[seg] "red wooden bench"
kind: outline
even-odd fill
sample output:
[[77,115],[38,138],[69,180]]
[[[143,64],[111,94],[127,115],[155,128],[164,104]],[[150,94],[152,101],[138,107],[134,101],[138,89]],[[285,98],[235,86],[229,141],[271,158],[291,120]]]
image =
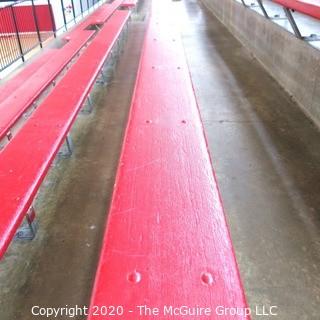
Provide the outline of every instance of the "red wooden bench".
[[[214,175],[199,113],[180,36],[168,18],[168,13],[173,11],[168,0],[154,1],[150,25],[147,32],[120,160],[99,263],[92,295],[89,320],[101,320],[114,316],[118,319],[180,319],[184,310],[181,306],[210,308],[210,314],[198,316],[202,319],[219,319],[215,307],[236,308],[243,311],[242,315],[220,317],[224,319],[250,319],[245,313],[246,302],[216,180]],[[147,307],[159,309],[151,312]],[[193,315],[184,318],[196,319]]]
[[95,25],[102,24],[109,19],[112,15],[121,5],[124,0],[115,0],[110,3],[106,3],[102,5],[96,10],[87,17],[67,33],[71,35],[72,35],[72,33],[78,29],[84,29],[90,25]]
[[0,103],[6,99],[9,95],[21,87],[28,80],[33,76],[36,71],[49,61],[49,60],[55,53],[58,49],[48,49],[42,53],[37,57],[29,64],[22,69],[12,78],[0,86]]
[[138,0],[126,0],[122,3],[121,7],[131,9],[135,7],[136,7]]
[[32,104],[38,99],[40,95],[52,82],[62,70],[72,59],[89,40],[94,34],[95,30],[86,30],[84,29],[98,23],[102,25],[114,12],[121,4],[123,0],[117,0],[109,4],[106,4],[102,6],[89,16],[80,24],[68,33],[64,38],[68,39],[68,43],[64,45],[61,49],[51,50],[44,54],[43,59],[41,57],[12,79],[0,89],[0,140],[7,136],[11,138],[10,130]]
[[52,162],[85,100],[96,80],[103,65],[109,55],[129,17],[129,11],[116,11],[89,45],[77,61],[67,72],[44,101],[35,111],[18,133],[12,139],[0,154],[0,187],[1,203],[0,226],[0,257],[2,257],[26,214],[31,206],[34,197]]
[[[41,94],[53,81],[64,68],[89,40],[95,32],[90,30],[80,30],[82,32],[72,38],[60,49],[51,52],[49,63],[46,63],[30,77],[24,81],[24,84],[20,85],[18,90],[16,90],[9,95],[6,99],[0,102],[0,139],[4,138],[7,134],[11,138],[10,130],[12,127],[26,111],[38,98]],[[16,81],[20,82],[21,80],[19,74]],[[12,82],[16,82],[14,78]]]
[[97,11],[93,14],[91,19],[92,19],[93,22],[99,23],[99,21],[106,21],[113,13],[116,10],[122,5],[123,0],[114,0],[113,2],[109,3],[106,4],[101,7],[103,9],[98,11]]
[[[24,68],[16,75],[11,79],[0,86],[0,103],[8,97],[8,95],[20,88],[29,78],[33,76],[35,72],[48,62],[58,49],[48,49],[41,54],[31,63]],[[105,22],[112,14],[122,2],[124,0],[118,0],[110,4],[104,4],[91,14],[79,24],[77,25],[64,36],[64,38],[70,39],[79,35],[79,30],[84,29],[92,24],[96,24],[98,20],[98,22]]]

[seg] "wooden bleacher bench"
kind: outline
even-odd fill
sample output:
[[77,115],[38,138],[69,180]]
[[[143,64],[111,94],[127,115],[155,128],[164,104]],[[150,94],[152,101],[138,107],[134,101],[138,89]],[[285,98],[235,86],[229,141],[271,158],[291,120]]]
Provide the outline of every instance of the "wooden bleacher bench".
[[[89,40],[95,32],[90,30],[82,30],[72,38],[61,48],[50,52],[50,60],[42,65],[38,70],[33,70],[35,71],[33,75],[24,81],[24,83],[20,85],[19,89],[14,91],[6,97],[7,98],[0,102],[0,139],[3,139],[8,133],[11,140],[10,129],[16,123],[27,110],[39,97],[44,90],[51,84],[58,75],[77,54],[81,49]],[[20,83],[20,74],[17,78],[12,79],[13,84],[16,80]]]
[[71,37],[73,33],[73,32],[77,32],[76,30],[80,29],[84,29],[88,27],[90,25],[102,24],[108,20],[112,15],[121,5],[123,1],[124,0],[115,0],[110,3],[106,3],[102,5],[77,25],[76,25],[75,29],[70,30],[68,33]]
[[138,0],[126,0],[122,3],[121,7],[131,9],[135,7],[136,7]]
[[123,0],[117,0],[109,4],[109,3],[103,5],[89,16],[66,35],[63,39],[67,39],[67,43],[60,49],[52,49],[45,52],[43,57],[41,56],[33,63],[23,70],[2,87],[0,87],[0,140],[7,136],[11,139],[11,134],[10,129],[32,105],[39,97],[42,93],[54,80],[58,75],[92,37],[95,33],[95,29],[89,30],[85,29],[98,23],[103,24],[114,12],[121,4]]
[[59,49],[48,49],[42,53],[33,61],[22,69],[12,78],[3,84],[0,85],[0,104],[10,95],[20,88],[23,84],[33,76],[36,71],[49,61],[49,60],[55,53]]
[[[135,89],[118,168],[115,184],[92,295],[89,320],[100,320],[108,318],[108,311],[116,318],[129,320],[142,319],[178,319],[185,318],[218,319],[214,308],[221,306],[246,310],[246,302],[216,180],[213,171],[196,100],[192,85],[180,35],[173,22],[174,10],[170,0],[153,1],[152,15],[145,40]],[[178,310],[181,306],[211,308],[210,316],[182,316]],[[139,310],[138,306],[160,309],[157,315]],[[226,316],[221,319],[250,319],[248,314],[236,316]],[[168,311],[175,314],[165,314],[165,305]]]
[[[0,103],[5,100],[8,96],[16,91],[22,85],[33,76],[35,72],[39,69],[51,59],[59,49],[52,48],[46,50],[42,53],[31,63],[24,68],[16,75],[11,79],[5,83],[0,86]],[[118,0],[110,4],[105,4],[100,7],[92,13],[81,22],[77,25],[64,36],[63,39],[67,39],[69,42],[72,37],[77,37],[79,34],[79,30],[82,30],[91,25],[99,23],[104,23],[121,4],[123,0]]]
[[129,19],[130,11],[115,11],[76,62],[66,73],[43,102],[37,108],[25,124],[0,153],[0,184],[1,204],[0,227],[0,257],[2,257],[26,214],[30,212],[29,208],[32,206],[32,202],[54,158],[67,135],[75,119],[97,78],[106,60],[112,51],[121,32]]
[[103,8],[102,9],[93,13],[91,20],[93,22],[99,23],[100,21],[105,22],[122,4],[123,0],[114,0],[113,2],[104,4],[101,8]]

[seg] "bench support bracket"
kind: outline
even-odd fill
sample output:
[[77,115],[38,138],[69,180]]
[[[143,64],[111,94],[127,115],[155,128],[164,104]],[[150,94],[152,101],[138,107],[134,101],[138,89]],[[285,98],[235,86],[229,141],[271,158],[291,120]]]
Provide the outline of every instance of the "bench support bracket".
[[309,41],[320,41],[320,36],[315,35],[307,36],[302,36],[301,32],[300,31],[292,14],[291,9],[284,7],[283,9],[290,24],[293,30],[296,37],[302,40]]
[[35,238],[38,228],[38,224],[36,220],[35,219],[35,211],[33,207],[34,206],[31,206],[26,215],[26,217],[27,225],[20,227],[15,236],[15,240],[19,240],[23,241],[32,240]]
[[91,113],[93,109],[93,104],[92,99],[90,93],[88,96],[85,104],[81,111],[81,113],[86,115],[91,114]]
[[292,14],[290,9],[284,7],[283,9],[290,24],[297,38],[302,39],[304,39],[303,38],[297,25]]
[[256,0],[258,4],[253,3],[249,5],[243,0],[241,0],[242,3],[245,7],[250,8],[256,8],[254,7],[260,8],[264,16],[268,19],[270,19],[270,17],[265,8],[262,0]]
[[6,136],[9,142],[11,140],[13,136],[11,131],[8,131],[6,135]]
[[107,79],[103,71],[103,69],[101,69],[99,78],[98,78],[96,82],[98,83],[96,84],[105,85],[107,83]]
[[67,158],[71,157],[71,156],[73,152],[73,143],[70,134],[68,134],[66,138],[65,142],[58,154],[60,156],[58,157]]

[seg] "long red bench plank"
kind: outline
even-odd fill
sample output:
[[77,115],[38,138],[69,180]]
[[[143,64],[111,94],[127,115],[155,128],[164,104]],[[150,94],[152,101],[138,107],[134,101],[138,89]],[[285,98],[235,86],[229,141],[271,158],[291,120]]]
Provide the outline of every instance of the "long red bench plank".
[[[54,49],[48,49],[44,52],[39,55],[35,60],[25,67],[12,78],[5,83],[0,86],[0,103],[8,97],[11,93],[15,91],[19,88],[28,80],[33,76],[36,71],[49,61],[54,54],[58,49],[52,48]],[[66,34],[64,38],[70,39],[74,37],[78,37],[79,31],[78,24],[74,29]],[[94,15],[104,8],[101,7],[94,12],[86,19],[88,21],[83,21],[83,27],[90,25],[91,22],[90,19],[94,19]]]
[[[4,84],[0,86],[0,102],[6,98],[10,92],[14,91],[30,77],[31,77],[36,70],[50,59],[50,57],[55,49],[47,49],[44,53],[40,55],[37,59],[27,66],[20,71],[15,77]],[[105,4],[100,7],[92,13],[83,21],[78,25],[77,25],[65,35],[66,38],[70,38],[74,35],[76,37],[79,32],[80,26],[84,28],[90,25],[99,21],[105,22],[120,5],[122,4],[123,0],[117,0],[110,4]]]
[[132,8],[136,6],[137,4],[137,0],[125,0],[122,4],[121,6],[127,8]]
[[[217,185],[212,168],[201,121],[179,33],[175,30],[168,17],[174,10],[169,0],[154,0],[151,21],[146,37],[137,81],[119,163],[109,215],[91,301],[90,320],[105,320],[105,308],[99,310],[98,306],[121,306],[115,318],[128,320],[145,319],[179,319],[183,318],[218,319],[215,308],[219,306],[238,308],[244,311],[247,306],[229,233]],[[211,308],[211,315],[195,317],[169,314],[171,305],[174,309],[182,306]],[[145,306],[159,309],[158,316],[139,312],[137,306]],[[250,319],[248,315],[226,315],[221,319]]]
[[[26,81],[30,79],[38,69],[48,62],[58,49],[48,49],[43,53],[35,60],[24,68],[16,75],[11,79],[4,84],[0,86],[0,103],[8,97],[8,95],[15,91],[23,85]],[[72,30],[65,35],[65,39],[66,38],[70,39],[78,36],[79,30],[99,21],[105,22],[112,14],[122,3],[123,0],[117,0],[110,4],[104,4],[91,14],[81,23],[81,28],[79,24]]]
[[[10,129],[22,115],[39,96],[42,92],[80,49],[89,38],[93,35],[94,31],[83,30],[91,24],[99,23],[103,23],[109,19],[110,17],[121,4],[123,0],[117,0],[110,3],[103,5],[90,15],[64,37],[70,39],[71,43],[59,51],[61,52],[51,60],[49,65],[38,72],[31,77],[30,72],[26,72],[29,76],[28,83],[25,82],[25,76],[18,75],[13,82],[15,83],[10,92],[14,91],[18,88],[18,84],[24,83],[28,89],[22,92],[22,85],[19,85],[20,91],[15,95],[10,97],[4,92],[4,98],[8,99],[5,103],[1,103],[2,99],[0,99],[0,139],[4,138]],[[67,51],[68,50],[72,55],[64,55],[63,51]],[[77,48],[77,50],[73,54],[72,47]],[[85,34],[90,35],[87,40]],[[56,64],[52,62],[58,59]],[[15,105],[9,109],[6,107]],[[81,47],[77,47],[79,42]],[[17,101],[17,96],[19,96],[19,101]],[[82,41],[84,36],[85,42]],[[33,91],[29,89],[33,87]]]
[[10,129],[39,96],[52,82],[62,70],[82,48],[94,34],[94,30],[81,30],[75,37],[75,35],[60,49],[55,50],[55,54],[50,57],[50,62],[45,64],[37,71],[22,85],[20,85],[19,89],[9,95],[5,100],[0,102],[0,140],[4,137]]
[[272,1],[282,5],[283,6],[288,8],[293,9],[301,13],[311,16],[315,18],[320,19],[320,0],[274,0]]
[[[80,24],[75,27],[78,29],[83,29],[85,28],[91,24],[103,23],[107,21],[112,15],[121,5],[123,1],[124,0],[116,0],[111,3],[106,3],[102,5],[82,21],[81,20]],[[75,33],[75,29],[73,29],[68,33],[71,37],[74,31]]]
[[38,69],[48,62],[58,49],[48,49],[42,53],[33,61],[22,69],[12,78],[0,86],[0,104],[4,100],[11,94],[22,86],[25,82],[29,80]]
[[90,20],[93,22],[91,23],[96,23],[100,21],[105,22],[121,5],[123,1],[124,0],[116,0],[114,1],[106,4],[102,7],[103,9],[102,11],[98,11],[94,14]]
[[[54,54],[54,50],[55,51],[59,49],[49,49],[42,54],[33,62],[27,66],[13,78],[4,84],[0,86],[0,103],[7,98],[9,94],[10,94],[19,88],[28,80],[30,79],[39,68],[49,61]],[[108,19],[117,8],[121,5],[123,0],[117,0],[110,4],[104,4],[91,14],[82,22],[78,25],[72,30],[66,34],[64,38],[71,39],[75,38],[79,36],[79,31],[81,31],[86,27],[97,22],[97,21],[104,22]]]
[[[54,52],[60,49],[48,49],[41,54],[40,54],[38,58],[24,68],[10,80],[0,86],[0,103],[4,100],[13,92],[19,88],[31,77],[32,77],[37,70],[49,61],[54,54]],[[96,18],[94,17],[98,16],[99,18],[105,14],[106,20],[111,14],[109,6],[106,11],[105,5],[103,5],[87,17],[81,24],[77,25],[69,32],[65,34],[64,38],[69,39],[73,39],[79,36],[79,31],[82,31],[85,27],[90,25]]]
[[36,110],[28,121],[7,146],[0,155],[0,193],[1,197],[0,216],[0,258],[2,257],[28,209],[58,150],[75,119],[77,114],[95,81],[102,67],[122,29],[129,17],[129,11],[116,11],[78,60],[70,69],[45,100]]

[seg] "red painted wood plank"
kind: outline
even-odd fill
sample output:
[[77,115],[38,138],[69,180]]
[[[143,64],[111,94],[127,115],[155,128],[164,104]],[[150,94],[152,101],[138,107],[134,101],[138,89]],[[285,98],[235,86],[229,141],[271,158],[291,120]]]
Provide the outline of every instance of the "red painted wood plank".
[[2,257],[22,220],[26,211],[30,206],[39,187],[48,170],[50,165],[72,124],[77,114],[95,81],[104,62],[110,53],[113,46],[129,16],[128,11],[116,11],[78,60],[57,85],[51,93],[32,115],[25,125],[6,147],[0,155],[0,198],[1,202],[0,215],[0,257]]
[[[41,94],[52,82],[62,70],[81,49],[93,35],[95,31],[85,30],[81,30],[77,36],[73,35],[69,42],[60,49],[56,49],[54,54],[50,59],[50,63],[45,63],[31,76],[22,84],[4,100],[0,102],[0,139],[4,137],[10,129],[20,118],[23,114]],[[18,73],[17,80],[20,84],[20,76]]]
[[[22,74],[18,74],[15,78],[10,81],[10,87],[4,86],[2,91],[0,87],[0,139],[4,138],[7,133],[14,124],[18,121],[21,116],[32,104],[60,72],[79,51],[95,32],[84,29],[91,24],[104,23],[110,18],[115,11],[121,4],[124,0],[116,0],[111,3],[104,4],[91,14],[82,22],[64,36],[70,42],[62,48],[58,50],[54,56],[50,60],[50,64],[45,64],[41,58],[42,68],[38,63],[34,65],[35,68],[31,67]],[[40,69],[35,73],[36,68]],[[19,91],[12,93],[19,88]],[[26,78],[28,78],[28,82],[25,82]]]
[[110,3],[106,3],[102,5],[92,13],[76,26],[75,27],[75,28],[70,31],[68,35],[72,36],[74,32],[77,32],[77,30],[82,30],[86,28],[88,26],[92,24],[103,23],[107,21],[112,15],[121,5],[123,1],[124,0],[116,0]]
[[52,56],[56,53],[58,49],[47,49],[36,58],[36,59],[24,67],[12,78],[0,86],[0,104],[4,100],[11,94],[23,85],[28,80],[32,77],[35,72],[50,60]]
[[[152,17],[146,36],[139,72],[122,150],[105,234],[91,301],[91,312],[94,306],[124,306],[124,315],[118,315],[117,319],[135,320],[140,318],[149,319],[185,318],[196,319],[250,319],[248,315],[218,317],[215,312],[217,306],[246,308],[246,302],[216,180],[214,176],[198,109],[180,36],[170,18],[170,14],[174,15],[174,8],[169,0],[153,1]],[[167,315],[164,311],[165,306],[195,306],[211,308],[211,316],[188,317]],[[141,316],[137,307],[143,305],[160,308],[159,316],[150,315]],[[107,317],[90,314],[88,320],[101,320]]]
[[[47,49],[44,53],[39,56],[34,62],[27,66],[13,78],[11,80],[0,86],[0,103],[7,98],[9,94],[16,90],[28,79],[34,74],[36,70],[45,64],[50,58],[55,50],[60,50],[58,49]],[[105,4],[100,7],[92,13],[83,21],[63,36],[70,41],[80,36],[84,28],[89,25],[98,22],[96,21],[105,22],[111,16],[118,7],[122,4],[123,0],[117,0],[110,4]]]
[[137,4],[137,0],[125,0],[122,4],[121,6],[125,8],[132,8],[136,6]]
[[100,21],[104,22],[107,21],[114,12],[116,10],[120,7],[123,1],[124,0],[116,0],[114,1],[106,4],[102,7],[103,9],[104,10],[100,11],[93,15],[91,21],[94,23],[96,23]]
[[275,2],[284,6],[285,7],[293,9],[301,13],[311,16],[315,18],[320,19],[320,0],[273,0],[273,2]]

